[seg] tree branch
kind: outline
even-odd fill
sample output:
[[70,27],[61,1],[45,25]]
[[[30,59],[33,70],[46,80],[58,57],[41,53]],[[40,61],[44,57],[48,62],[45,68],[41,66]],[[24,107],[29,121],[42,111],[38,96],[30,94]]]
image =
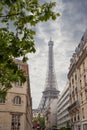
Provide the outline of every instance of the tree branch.
[[8,17],[15,16],[20,14],[22,13],[16,13],[18,14],[14,14],[4,15],[0,16],[1,17]]

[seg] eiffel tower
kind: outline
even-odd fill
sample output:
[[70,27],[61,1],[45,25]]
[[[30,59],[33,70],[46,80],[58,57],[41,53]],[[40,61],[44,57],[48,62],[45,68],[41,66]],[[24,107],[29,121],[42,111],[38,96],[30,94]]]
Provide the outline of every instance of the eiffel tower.
[[55,73],[54,69],[53,54],[53,42],[51,39],[48,43],[48,49],[49,47],[48,54],[48,69],[45,85],[45,89],[44,89],[42,97],[38,108],[41,112],[42,111],[46,109],[47,109],[48,106],[49,108],[49,104],[50,102],[48,101],[55,99],[57,99],[59,94],[59,90],[57,90],[57,82]]

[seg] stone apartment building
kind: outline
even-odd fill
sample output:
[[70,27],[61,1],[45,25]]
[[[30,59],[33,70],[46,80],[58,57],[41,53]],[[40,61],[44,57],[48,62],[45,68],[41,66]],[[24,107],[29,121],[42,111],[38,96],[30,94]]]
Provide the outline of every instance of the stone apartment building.
[[71,59],[71,62],[68,75],[69,82],[70,98],[70,106],[68,108],[71,118],[71,122],[72,130],[87,130],[87,30],[86,30],[83,36],[82,37],[82,38]]
[[69,88],[68,84],[67,84],[64,89],[62,93],[61,93],[57,102],[57,128],[59,129],[63,127],[68,128],[72,127],[70,125],[70,116],[68,110],[69,104],[70,106],[69,99]]
[[57,99],[56,98],[54,99],[49,99],[49,104],[47,108],[46,108],[44,113],[45,117],[45,123],[46,129],[54,129],[52,128],[57,127]]
[[42,112],[38,109],[34,109],[32,110],[33,118],[37,118],[40,114],[40,117],[44,117],[44,113]]
[[32,102],[30,88],[29,78],[28,65],[27,63],[23,63],[19,60],[14,61],[17,63],[19,68],[24,70],[25,71],[26,79],[27,79],[25,83],[23,84],[22,85],[20,81],[13,84],[12,83],[13,87],[8,91],[6,98],[7,99],[0,99],[0,130],[32,130]]

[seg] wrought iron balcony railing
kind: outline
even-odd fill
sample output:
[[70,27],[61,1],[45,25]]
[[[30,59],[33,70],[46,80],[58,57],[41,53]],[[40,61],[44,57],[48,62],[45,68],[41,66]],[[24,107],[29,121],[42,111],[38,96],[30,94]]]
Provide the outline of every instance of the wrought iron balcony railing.
[[68,107],[68,111],[69,111],[79,106],[79,102],[77,101],[76,101]]

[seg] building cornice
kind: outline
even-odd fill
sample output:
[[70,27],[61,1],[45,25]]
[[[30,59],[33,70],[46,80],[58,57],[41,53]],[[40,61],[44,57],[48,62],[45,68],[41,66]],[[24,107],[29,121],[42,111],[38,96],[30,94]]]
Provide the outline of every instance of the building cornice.
[[87,46],[82,52],[82,54],[79,58],[77,63],[75,64],[77,64],[76,67],[78,68],[81,64],[87,55]]
[[68,78],[69,80],[72,74],[75,70],[76,68],[80,68],[79,67],[85,58],[86,58],[87,54],[87,48],[86,46],[84,50],[83,48],[82,54],[81,54],[76,62],[76,63],[73,64],[69,71],[68,76]]

